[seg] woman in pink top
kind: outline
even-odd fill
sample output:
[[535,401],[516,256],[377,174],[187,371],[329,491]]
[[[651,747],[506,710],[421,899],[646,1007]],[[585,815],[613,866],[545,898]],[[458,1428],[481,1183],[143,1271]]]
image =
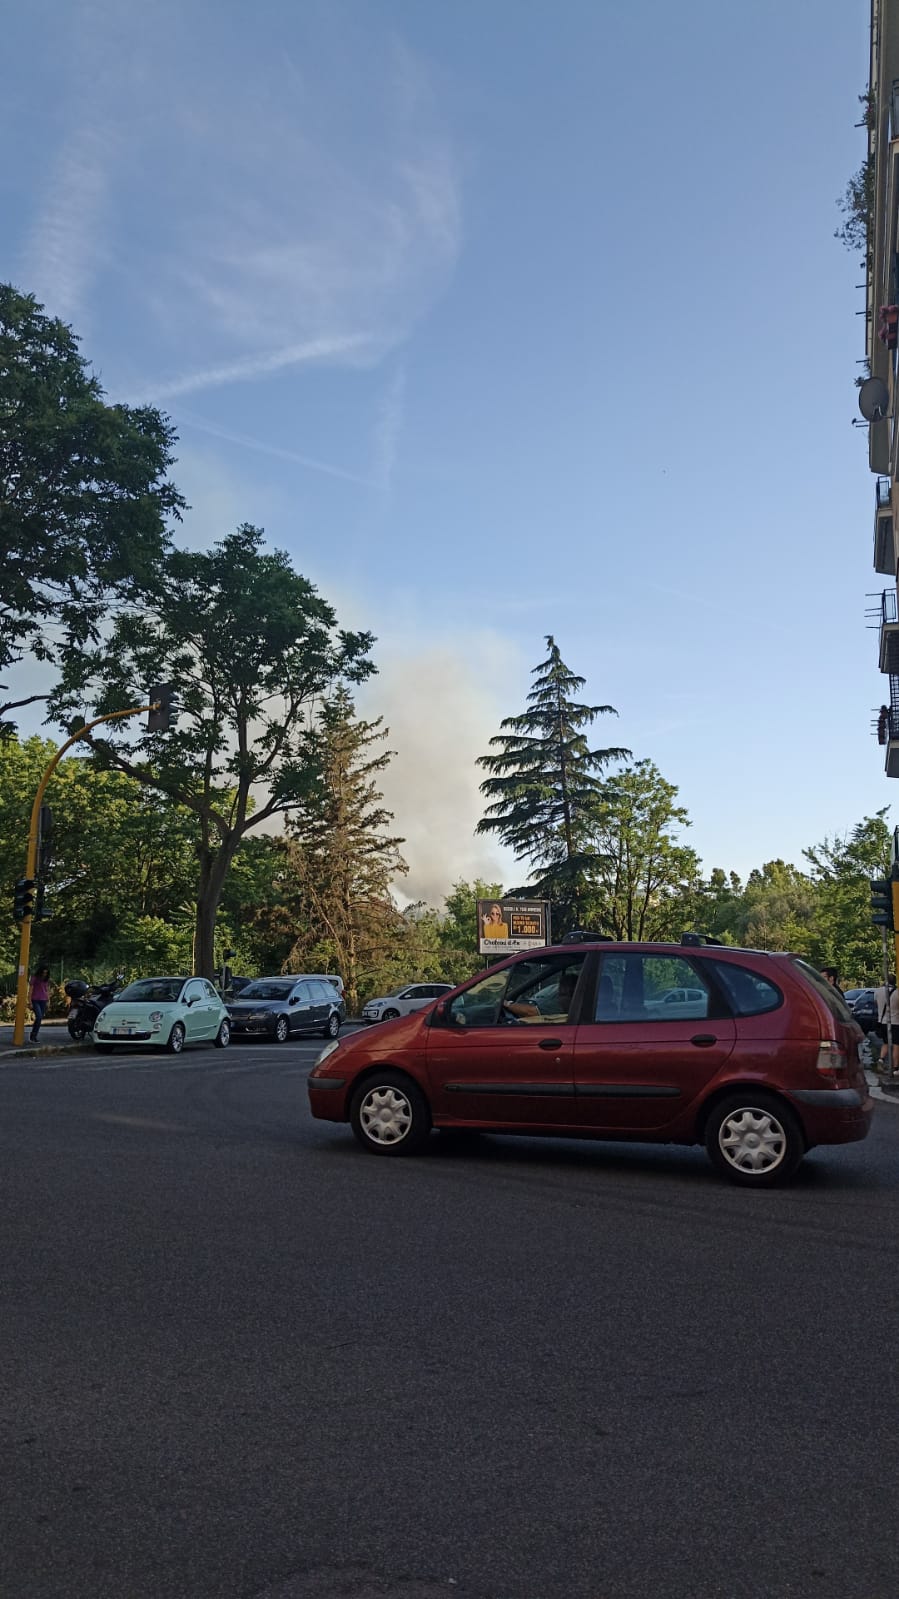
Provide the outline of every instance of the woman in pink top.
[[30,1037],[31,1042],[37,1042],[41,1024],[49,1001],[50,972],[48,967],[41,967],[36,970],[31,979],[29,994],[30,1003],[34,1016]]

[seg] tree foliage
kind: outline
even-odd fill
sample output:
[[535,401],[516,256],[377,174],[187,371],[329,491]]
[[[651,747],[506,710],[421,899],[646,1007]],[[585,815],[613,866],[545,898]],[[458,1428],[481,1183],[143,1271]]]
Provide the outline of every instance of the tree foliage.
[[398,912],[390,886],[408,870],[400,852],[403,839],[389,834],[393,816],[383,805],[376,778],[390,762],[391,752],[380,747],[388,735],[380,718],[371,722],[356,717],[349,692],[342,684],[328,700],[307,736],[309,766],[320,774],[320,780],[291,814],[287,864],[295,879],[296,933],[288,959],[293,970],[310,969],[313,951],[319,968],[334,969],[343,976],[350,1008],[356,1010],[360,991],[369,982],[397,925]]
[[557,902],[557,923],[580,920],[586,889],[586,878],[593,859],[592,835],[597,806],[605,793],[601,773],[611,762],[629,757],[631,751],[621,748],[591,748],[586,731],[600,715],[617,714],[611,705],[587,705],[576,699],[587,681],[568,668],[552,635],[546,638],[548,655],[533,671],[534,681],[524,713],[502,720],[500,733],[490,740],[490,752],[477,763],[489,773],[480,786],[488,804],[476,831],[495,834],[538,874],[535,890]]
[[333,609],[281,552],[266,552],[259,529],[246,524],[207,551],[176,551],[169,558],[153,593],[116,619],[108,640],[69,663],[58,705],[75,709],[91,691],[99,714],[139,702],[151,683],[172,680],[179,686],[180,716],[172,732],[152,734],[124,723],[107,739],[91,739],[99,759],[192,813],[196,820],[198,864],[194,961],[197,972],[213,975],[215,917],[228,872],[243,838],[252,829],[299,808],[317,790],[321,776],[311,761],[308,730],[318,702],[341,680],[360,682],[374,669],[368,658],[371,634],[339,631]]
[[[126,597],[151,582],[168,545],[167,521],[180,515],[184,503],[166,474],[173,460],[174,431],[158,410],[106,404],[101,386],[89,370],[70,327],[44,314],[36,299],[0,283],[0,547],[3,553],[3,583],[0,592],[0,673],[19,662],[27,650],[37,659],[54,660],[97,636],[98,623],[116,598]],[[0,705],[1,715],[41,695]]]
[[594,893],[588,919],[600,922],[604,931],[619,940],[665,939],[681,935],[701,873],[696,851],[680,842],[679,833],[690,824],[685,808],[676,804],[677,788],[665,781],[653,763],[644,759],[618,773],[597,805],[591,837],[594,853],[590,879]]

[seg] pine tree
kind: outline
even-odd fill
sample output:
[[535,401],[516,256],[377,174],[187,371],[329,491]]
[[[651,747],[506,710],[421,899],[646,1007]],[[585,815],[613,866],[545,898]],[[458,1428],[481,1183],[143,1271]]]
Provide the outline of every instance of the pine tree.
[[601,772],[610,762],[628,757],[631,751],[621,748],[591,749],[585,732],[601,714],[618,714],[610,705],[584,705],[575,698],[587,681],[567,668],[552,635],[547,636],[548,657],[533,670],[534,684],[527,697],[528,707],[522,714],[502,720],[500,733],[490,741],[491,753],[479,758],[479,764],[490,774],[480,786],[489,803],[476,831],[495,834],[540,875],[533,889],[555,901],[557,932],[561,922],[577,923],[585,897],[585,878],[593,857],[590,844],[592,822],[604,790]]
[[315,729],[309,734],[310,754],[322,775],[318,789],[294,815],[288,847],[288,866],[295,880],[298,930],[289,964],[306,964],[314,950],[327,970],[333,965],[343,976],[350,1012],[358,1006],[359,988],[369,970],[381,965],[385,946],[395,937],[401,917],[389,891],[393,879],[408,869],[399,851],[403,840],[387,833],[394,816],[383,807],[375,776],[389,764],[392,751],[372,752],[388,735],[381,718],[371,722],[356,718],[349,692],[341,686],[323,707]]

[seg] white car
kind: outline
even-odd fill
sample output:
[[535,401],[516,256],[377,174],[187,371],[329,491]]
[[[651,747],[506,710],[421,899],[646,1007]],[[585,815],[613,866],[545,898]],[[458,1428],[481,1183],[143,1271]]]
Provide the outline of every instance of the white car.
[[708,1009],[708,996],[704,990],[689,988],[672,988],[657,998],[645,1001],[645,1009],[662,1019],[666,1017],[686,1019],[702,1019],[706,1017]]
[[419,983],[405,986],[386,996],[369,1000],[363,1008],[362,1017],[366,1023],[392,1020],[422,1009],[443,995],[452,991],[453,985],[446,983]]

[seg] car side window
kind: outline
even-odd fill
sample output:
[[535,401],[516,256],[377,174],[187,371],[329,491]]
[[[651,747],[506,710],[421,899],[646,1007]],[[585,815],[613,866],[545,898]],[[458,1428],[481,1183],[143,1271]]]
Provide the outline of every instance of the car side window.
[[203,986],[205,993],[205,997],[209,1000],[216,1000],[218,996],[211,983],[204,981]]
[[774,983],[760,976],[752,970],[730,962],[710,961],[709,965],[715,978],[727,996],[734,1014],[738,1016],[758,1015],[775,1010],[783,1003],[783,995]]
[[584,959],[583,955],[534,956],[489,975],[450,1002],[446,1009],[451,1025],[471,1026],[568,1024],[574,996]]
[[319,980],[315,984],[316,995],[318,1003],[335,1003],[338,997],[336,992],[328,982]]
[[656,1022],[705,1019],[710,1013],[710,993],[704,981],[688,960],[678,956],[621,953],[602,957],[594,1019],[599,1022]]
[[307,981],[297,985],[293,992],[293,996],[298,1003],[302,1004],[306,1004],[310,1002],[310,985]]
[[204,985],[201,982],[195,981],[188,984],[184,991],[183,997],[188,1003],[205,999]]

